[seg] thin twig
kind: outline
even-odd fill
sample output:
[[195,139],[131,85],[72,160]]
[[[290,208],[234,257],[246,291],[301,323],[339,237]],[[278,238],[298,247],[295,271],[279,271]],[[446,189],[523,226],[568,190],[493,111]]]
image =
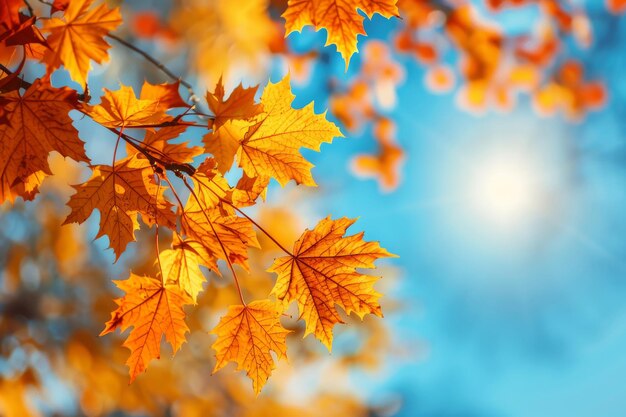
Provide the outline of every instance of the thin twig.
[[177,76],[165,66],[165,65],[154,58],[146,52],[125,40],[115,35],[109,33],[107,36],[115,40],[130,49],[143,56],[147,60],[154,65],[169,77],[173,80],[178,81],[185,87],[188,89],[191,94],[195,97],[196,95],[193,90],[193,86],[182,78]]
[[29,11],[29,13],[31,17],[34,16],[34,11],[28,0],[23,0],[24,4],[25,4]]
[[195,169],[192,165],[188,164],[184,164],[173,162],[167,162],[153,156],[141,146],[134,142],[137,140],[123,133],[114,128],[107,127],[108,130],[119,135],[127,143],[138,151],[147,158],[151,165],[159,165],[163,166],[166,170],[174,172],[174,173],[181,172],[191,176],[195,173]]

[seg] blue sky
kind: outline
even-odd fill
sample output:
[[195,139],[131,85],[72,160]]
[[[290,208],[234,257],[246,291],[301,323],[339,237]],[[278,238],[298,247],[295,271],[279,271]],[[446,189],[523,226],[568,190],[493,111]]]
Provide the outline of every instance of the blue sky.
[[[470,115],[458,109],[452,95],[434,96],[423,87],[423,69],[407,60],[407,80],[399,89],[398,107],[390,114],[398,124],[398,139],[408,154],[402,185],[394,193],[382,194],[374,182],[358,180],[349,174],[348,161],[357,151],[372,150],[369,133],[337,141],[312,157],[317,166],[313,172],[325,191],[318,209],[335,215],[360,216],[359,222],[369,239],[376,239],[401,257],[393,263],[402,269],[402,277],[394,295],[404,300],[406,311],[389,317],[400,345],[418,350],[416,339],[427,345],[427,355],[413,362],[391,361],[391,371],[377,381],[354,379],[366,390],[376,385],[376,398],[384,398],[400,392],[405,401],[400,416],[604,416],[622,416],[626,405],[623,376],[626,370],[626,168],[623,109],[626,101],[623,49],[625,27],[595,3],[588,5],[597,27],[596,42],[589,50],[574,53],[586,63],[591,78],[603,77],[609,87],[610,101],[606,108],[575,124],[558,117],[542,118],[533,113],[529,102],[523,98],[511,114]],[[494,156],[522,160],[532,176],[532,211],[508,220],[504,226],[473,209],[465,196],[474,186],[471,172],[479,170]],[[297,92],[299,104],[326,98],[314,84]],[[372,37],[384,38],[391,25],[375,18]],[[506,24],[514,28],[517,21],[509,16]]]

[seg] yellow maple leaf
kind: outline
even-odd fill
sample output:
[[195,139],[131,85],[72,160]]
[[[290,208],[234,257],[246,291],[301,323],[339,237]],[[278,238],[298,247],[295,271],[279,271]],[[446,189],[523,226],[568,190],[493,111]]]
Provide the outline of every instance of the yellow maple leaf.
[[146,125],[156,125],[172,119],[172,117],[166,114],[164,109],[159,100],[154,98],[146,99],[137,99],[132,87],[121,85],[119,90],[115,91],[104,89],[105,93],[101,98],[101,103],[95,106],[91,106],[87,107],[87,113],[92,117],[94,121],[106,127],[116,128],[133,127],[140,127]]
[[294,109],[290,106],[295,97],[291,92],[289,75],[276,84],[269,83],[265,89],[261,98],[264,111],[256,119],[255,124],[250,127],[241,142],[237,154],[239,165],[249,177],[273,177],[283,186],[292,179],[297,183],[312,186],[316,185],[310,171],[313,165],[304,158],[299,151],[302,147],[318,151],[322,143],[330,143],[334,137],[343,137],[338,127],[334,123],[327,121],[324,114],[315,114],[313,102],[301,109]]
[[222,317],[219,323],[211,332],[217,336],[217,341],[211,346],[215,349],[217,361],[213,373],[218,371],[231,361],[236,362],[239,370],[245,370],[248,376],[252,380],[254,391],[258,394],[266,382],[275,366],[271,351],[276,353],[278,360],[286,356],[286,335],[291,332],[281,325],[280,320],[281,311],[276,303],[266,300],[260,300],[244,305],[235,305],[230,307],[226,315]]
[[233,162],[241,141],[250,127],[251,123],[244,120],[228,120],[222,124],[219,129],[215,129],[204,136],[203,139],[206,151],[214,156],[217,163],[217,168],[223,175],[231,169]]
[[398,15],[396,4],[397,0],[289,0],[287,9],[282,16],[286,21],[286,35],[296,31],[301,31],[305,26],[312,25],[316,30],[327,29],[328,34],[326,46],[334,44],[346,63],[346,68],[348,67],[351,57],[357,50],[357,35],[366,35],[363,25],[363,18],[356,10],[361,10],[371,19],[374,14],[378,13],[387,18]]
[[149,362],[153,359],[160,358],[160,346],[163,335],[173,348],[174,353],[179,350],[181,346],[185,341],[185,335],[189,330],[185,322],[184,305],[193,303],[191,298],[176,285],[164,285],[160,280],[149,277],[144,277],[131,273],[128,280],[114,281],[117,286],[126,293],[124,297],[117,299],[118,308],[112,312],[111,318],[106,324],[101,336],[114,331],[119,327],[123,333],[128,327],[134,327],[123,345],[132,351],[127,363],[129,369],[131,382],[141,373],[146,370]]
[[49,74],[62,65],[68,70],[73,80],[84,86],[87,80],[87,75],[90,69],[90,59],[100,64],[108,60],[108,50],[110,46],[103,38],[117,28],[122,22],[119,6],[110,10],[105,3],[91,9],[93,0],[72,0],[61,18],[54,18],[44,21],[43,29],[44,33],[49,33],[47,41],[50,48],[46,50],[43,58]]
[[200,268],[203,265],[214,270],[218,270],[215,260],[199,242],[192,240],[181,240],[175,233],[172,245],[172,249],[168,249],[161,252],[158,261],[161,267],[165,282],[175,284],[188,294],[195,303],[205,281],[205,277]]
[[260,197],[265,200],[267,188],[269,181],[269,177],[256,177],[252,178],[243,173],[242,177],[239,180],[235,187],[231,189],[230,196],[230,201],[237,207],[244,207],[254,205],[258,197]]
[[152,168],[147,160],[132,156],[116,162],[115,166],[100,165],[94,166],[92,176],[87,182],[74,186],[76,193],[70,197],[68,205],[72,210],[66,219],[65,224],[75,222],[83,224],[95,209],[100,210],[100,228],[96,238],[107,235],[109,239],[109,246],[115,251],[116,260],[125,249],[128,243],[134,240],[134,232],[139,226],[137,219],[137,213],[141,213],[143,221],[149,224],[157,223],[171,227],[175,224],[174,214],[171,210],[172,205],[165,200],[164,193],[165,187],[156,185],[151,181],[152,173]]
[[276,259],[269,271],[277,273],[278,277],[272,292],[277,298],[287,304],[293,301],[297,302],[301,317],[306,323],[306,335],[313,333],[330,351],[332,344],[332,329],[335,323],[343,323],[336,306],[340,307],[348,314],[355,312],[361,319],[366,314],[372,314],[382,317],[382,312],[378,300],[381,295],[374,290],[373,285],[380,278],[358,273],[355,268],[374,268],[374,261],[382,257],[394,256],[380,246],[378,242],[363,242],[363,233],[344,237],[347,230],[356,220],[345,218],[334,220],[327,218],[318,223],[314,230],[306,230],[294,245],[293,254]]

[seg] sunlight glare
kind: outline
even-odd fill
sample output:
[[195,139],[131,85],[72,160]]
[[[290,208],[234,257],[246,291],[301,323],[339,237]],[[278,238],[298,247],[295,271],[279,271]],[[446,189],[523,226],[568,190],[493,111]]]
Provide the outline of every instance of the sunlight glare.
[[479,161],[469,178],[468,197],[470,207],[476,214],[495,226],[508,228],[518,225],[534,214],[538,206],[539,194],[537,190],[537,175],[532,159],[522,153],[511,151],[501,151],[490,155],[485,155],[484,159]]

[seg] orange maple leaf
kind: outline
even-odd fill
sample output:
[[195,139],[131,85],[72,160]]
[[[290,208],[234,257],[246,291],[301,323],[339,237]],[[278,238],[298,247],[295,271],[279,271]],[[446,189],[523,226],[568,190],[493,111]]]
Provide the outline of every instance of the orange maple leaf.
[[72,0],[61,18],[54,18],[44,21],[43,29],[44,33],[49,33],[47,40],[50,47],[44,55],[43,60],[47,64],[48,75],[62,65],[69,71],[71,78],[82,86],[86,84],[91,59],[99,64],[108,60],[108,50],[110,46],[103,38],[118,27],[122,22],[119,6],[110,10],[105,3],[91,9],[93,0]]
[[51,173],[47,160],[50,152],[55,151],[66,157],[79,161],[89,162],[84,149],[84,143],[79,139],[77,130],[72,126],[72,120],[67,113],[77,105],[77,92],[65,87],[59,88],[52,87],[47,79],[38,79],[26,91],[23,95],[17,90],[0,95],[0,106],[4,120],[0,125],[0,201],[7,199],[12,200],[17,196],[31,198],[43,178]]
[[180,81],[177,81],[173,83],[164,83],[155,85],[145,81],[140,92],[140,99],[158,101],[160,106],[163,110],[167,110],[171,108],[182,107],[191,107],[182,98],[179,93]]
[[131,382],[141,373],[145,371],[150,361],[155,358],[160,358],[160,345],[163,334],[176,353],[185,341],[185,335],[189,330],[185,322],[185,314],[182,306],[193,303],[191,298],[176,285],[165,285],[159,280],[149,277],[143,277],[131,273],[129,279],[114,281],[117,286],[126,293],[124,297],[117,299],[118,308],[112,312],[111,318],[106,324],[101,336],[120,328],[122,332],[132,326],[133,328],[123,345],[132,351],[127,363],[129,369]]
[[357,35],[366,35],[363,25],[364,18],[356,10],[361,10],[371,19],[374,14],[378,13],[387,18],[398,15],[398,10],[396,6],[396,0],[289,0],[287,9],[282,16],[286,21],[286,35],[296,31],[301,31],[305,26],[312,25],[316,30],[327,29],[328,35],[326,46],[334,44],[346,63],[346,68],[348,67],[351,57],[357,50]]
[[301,109],[293,109],[291,105],[296,96],[291,93],[289,75],[276,84],[269,83],[265,89],[261,98],[264,111],[258,116],[241,141],[237,154],[239,165],[249,177],[273,177],[283,186],[292,179],[297,183],[312,186],[316,185],[309,170],[314,166],[299,153],[300,147],[319,151],[322,143],[331,143],[334,137],[343,137],[338,127],[333,123],[326,120],[325,114],[315,114],[313,102]]
[[137,99],[132,87],[121,85],[119,90],[115,91],[104,89],[105,93],[101,98],[101,103],[95,106],[91,106],[87,107],[87,113],[98,123],[106,127],[114,128],[135,127],[141,127],[145,125],[157,125],[161,123],[173,119],[165,111],[158,98],[141,99]]
[[276,259],[269,271],[277,273],[278,277],[272,293],[286,305],[295,300],[299,306],[300,316],[306,323],[306,335],[313,333],[330,351],[332,343],[332,329],[334,324],[343,322],[336,305],[340,307],[348,314],[355,312],[361,319],[366,314],[372,314],[382,317],[382,312],[378,300],[381,295],[374,290],[373,286],[379,277],[358,273],[355,268],[374,268],[374,261],[382,257],[394,256],[380,246],[378,242],[363,242],[363,233],[344,237],[345,232],[356,220],[345,218],[333,220],[329,217],[319,222],[313,230],[307,229],[294,245],[293,254]]
[[86,182],[75,186],[76,193],[70,197],[68,205],[72,210],[63,224],[75,222],[82,223],[90,216],[94,209],[98,209],[100,213],[100,228],[96,239],[106,234],[109,239],[109,245],[114,251],[117,260],[129,242],[134,241],[134,231],[139,228],[136,214],[141,213],[143,221],[149,224],[158,223],[172,228],[175,224],[175,217],[171,209],[172,205],[164,198],[165,187],[155,184],[152,179],[153,171],[149,161],[132,156],[116,162],[114,166],[102,165],[94,165],[92,177]]
[[[247,219],[233,215],[226,215],[218,208],[206,209],[204,205],[197,203],[192,195],[189,200],[181,217],[182,229],[184,233],[202,244],[215,259],[222,259],[234,264],[238,264],[248,270],[248,247],[260,247],[251,222]],[[213,269],[215,273],[219,274],[219,269]]]
[[[142,142],[136,144],[141,148],[147,151],[154,156],[158,156],[159,160],[168,163],[176,163],[181,164],[193,162],[194,157],[200,155],[204,152],[202,147],[194,146],[188,146],[188,142],[174,143],[169,142],[176,138],[186,130],[187,126],[181,125],[176,126],[167,126],[156,130],[147,130]],[[126,150],[128,155],[138,154],[138,156],[143,157],[137,148],[127,143]]]
[[236,362],[239,370],[245,370],[252,381],[254,390],[258,395],[276,365],[270,351],[276,352],[278,360],[286,356],[286,335],[291,332],[281,325],[280,320],[281,310],[277,304],[268,300],[260,300],[244,305],[238,305],[230,306],[226,315],[222,317],[219,323],[211,332],[217,336],[217,341],[211,346],[215,349],[217,361],[213,373],[218,371],[231,361]]
[[265,200],[267,188],[269,181],[269,177],[248,177],[244,172],[241,178],[240,178],[235,187],[230,190],[230,201],[237,207],[246,207],[254,204],[259,196],[264,200]]
[[214,93],[207,92],[206,98],[208,105],[214,115],[213,128],[218,130],[227,120],[244,120],[249,119],[261,112],[262,105],[255,103],[255,95],[259,86],[244,88],[241,83],[233,90],[228,99],[224,100],[224,88],[221,77],[216,85]]

